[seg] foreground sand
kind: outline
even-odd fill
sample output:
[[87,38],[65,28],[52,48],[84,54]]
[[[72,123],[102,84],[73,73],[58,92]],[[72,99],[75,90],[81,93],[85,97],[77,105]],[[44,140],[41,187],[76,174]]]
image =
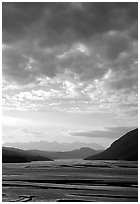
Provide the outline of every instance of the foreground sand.
[[18,202],[43,202],[48,201],[52,202],[72,201],[76,202],[80,201],[105,202],[133,202],[138,201],[138,166],[137,162],[111,161],[94,161],[72,160],[57,160],[52,162],[40,162],[13,164],[3,164],[3,202],[15,201]]

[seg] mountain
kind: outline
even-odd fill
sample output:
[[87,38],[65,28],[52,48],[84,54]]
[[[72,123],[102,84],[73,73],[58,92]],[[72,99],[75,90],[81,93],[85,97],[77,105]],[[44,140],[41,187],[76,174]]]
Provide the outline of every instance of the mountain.
[[26,150],[30,149],[34,149],[46,151],[70,151],[76,149],[78,149],[82,147],[87,147],[97,150],[104,150],[104,146],[103,148],[101,145],[94,143],[84,143],[80,142],[66,143],[61,143],[54,141],[55,142],[41,141],[40,142],[36,142],[20,143],[7,143],[3,144],[3,146],[8,147],[13,147],[20,148]]
[[114,142],[112,144],[109,148],[102,152],[96,155],[92,155],[92,156],[86,158],[86,160],[128,160],[137,161],[138,159],[138,129],[136,129],[129,132]]
[[50,159],[44,156],[37,155],[37,154],[35,155],[31,154],[28,152],[27,151],[15,148],[13,148],[3,147],[2,150],[2,162],[5,163],[17,163],[24,162],[39,161],[52,161],[52,159]]
[[102,151],[98,150],[95,150],[88,147],[82,147],[82,148],[70,151],[58,152],[48,151],[32,150],[27,150],[27,152],[31,153],[29,154],[37,155],[35,154],[42,156],[48,156],[49,158],[56,159],[82,159],[89,156],[97,154]]

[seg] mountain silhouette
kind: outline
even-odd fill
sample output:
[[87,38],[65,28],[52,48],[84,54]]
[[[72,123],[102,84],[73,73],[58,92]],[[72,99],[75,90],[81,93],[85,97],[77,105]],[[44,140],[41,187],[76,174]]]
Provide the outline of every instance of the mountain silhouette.
[[95,150],[88,147],[82,147],[82,148],[70,151],[59,152],[51,151],[44,151],[33,149],[35,150],[24,150],[15,148],[3,147],[2,150],[2,157],[3,163],[23,162],[38,161],[48,161],[56,159],[82,159],[89,156],[97,154],[102,151],[99,150]]
[[23,150],[15,148],[3,147],[2,150],[2,162],[5,163],[17,163],[24,162],[39,161],[52,161],[52,159],[42,156],[35,154],[37,155],[34,155],[30,153],[25,150]]
[[120,160],[137,161],[138,159],[138,129],[136,129],[129,132],[114,142],[112,144],[109,148],[102,152],[96,155],[92,155],[92,156],[86,158],[86,160]]
[[70,151],[59,152],[49,151],[33,150],[28,150],[26,151],[30,153],[30,154],[43,156],[47,157],[46,156],[53,159],[82,159],[89,156],[97,154],[102,151],[98,150],[95,150],[88,147],[82,147],[82,148]]

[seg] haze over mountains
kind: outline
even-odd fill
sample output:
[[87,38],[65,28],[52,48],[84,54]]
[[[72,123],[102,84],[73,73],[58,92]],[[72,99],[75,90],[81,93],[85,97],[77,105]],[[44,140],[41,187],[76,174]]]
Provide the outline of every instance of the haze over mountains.
[[7,143],[3,144],[3,146],[8,147],[12,147],[24,149],[26,150],[33,149],[41,150],[46,151],[69,151],[77,149],[80,149],[82,147],[87,147],[97,150],[102,150],[106,149],[102,146],[98,144],[94,143],[84,143],[80,142],[66,143],[60,143],[56,141],[52,142],[44,141],[39,141],[41,142],[36,142],[20,143],[17,142],[13,143]]
[[127,133],[123,136],[111,144],[111,146],[107,149],[99,154],[90,156],[91,157],[85,158],[88,160],[130,160],[137,161],[138,159],[138,128]]

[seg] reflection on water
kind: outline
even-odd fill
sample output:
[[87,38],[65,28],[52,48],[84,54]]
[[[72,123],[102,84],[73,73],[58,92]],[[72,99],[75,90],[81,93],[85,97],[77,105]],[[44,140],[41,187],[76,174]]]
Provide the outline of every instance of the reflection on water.
[[21,201],[25,202],[30,201],[73,201],[99,201],[103,202],[108,201],[137,201],[137,176],[137,166],[138,166],[137,162],[121,161],[94,161],[78,160],[66,160],[44,161],[28,163],[3,164],[3,201]]

